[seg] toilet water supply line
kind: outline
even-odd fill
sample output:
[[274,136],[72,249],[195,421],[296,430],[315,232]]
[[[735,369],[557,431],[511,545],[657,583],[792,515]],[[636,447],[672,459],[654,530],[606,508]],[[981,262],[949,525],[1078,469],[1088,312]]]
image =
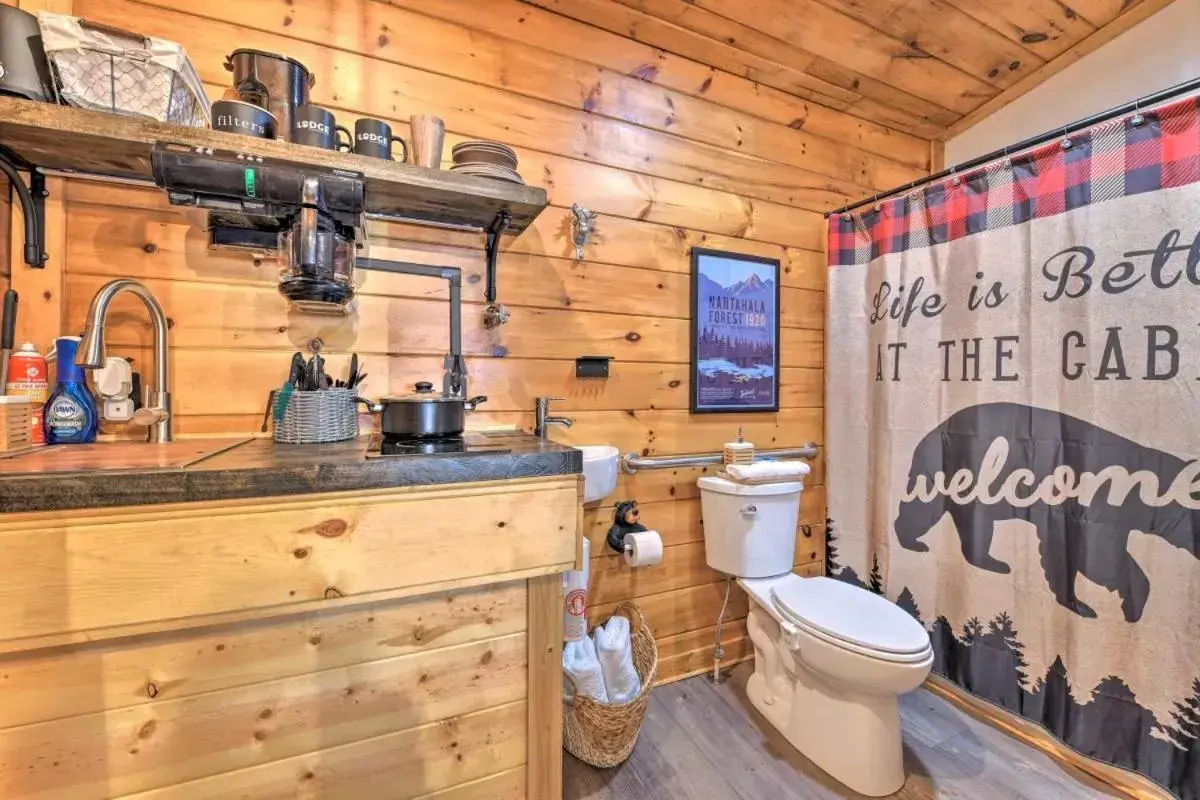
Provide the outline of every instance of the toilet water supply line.
[[732,584],[734,580],[733,576],[727,576],[724,595],[724,600],[717,621],[715,639],[712,683],[717,686],[723,682],[720,676],[720,665],[724,655],[724,650],[721,640],[721,635],[723,623],[729,602]]

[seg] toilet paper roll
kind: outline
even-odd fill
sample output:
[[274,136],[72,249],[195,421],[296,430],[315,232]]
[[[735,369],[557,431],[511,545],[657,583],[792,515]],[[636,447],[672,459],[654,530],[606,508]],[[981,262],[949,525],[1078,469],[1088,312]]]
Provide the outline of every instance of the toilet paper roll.
[[662,539],[657,531],[651,530],[626,534],[623,540],[624,546],[624,558],[626,563],[633,567],[650,566],[661,563],[663,555],[663,546]]

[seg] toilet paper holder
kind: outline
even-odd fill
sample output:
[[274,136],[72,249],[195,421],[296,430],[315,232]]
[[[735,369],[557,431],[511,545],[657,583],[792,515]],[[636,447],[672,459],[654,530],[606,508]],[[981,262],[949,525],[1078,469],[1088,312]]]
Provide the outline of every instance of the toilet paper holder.
[[640,512],[636,499],[617,502],[614,514],[614,523],[608,531],[607,540],[608,546],[619,554],[623,554],[625,551],[624,536],[629,533],[648,531],[647,527],[640,523]]

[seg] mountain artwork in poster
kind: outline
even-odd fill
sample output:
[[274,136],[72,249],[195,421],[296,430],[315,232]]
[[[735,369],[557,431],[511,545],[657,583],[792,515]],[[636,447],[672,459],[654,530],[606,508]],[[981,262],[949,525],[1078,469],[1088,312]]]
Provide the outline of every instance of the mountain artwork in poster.
[[692,388],[691,409],[694,413],[729,411],[778,410],[779,362],[779,261],[697,248],[692,251],[693,302],[692,309]]

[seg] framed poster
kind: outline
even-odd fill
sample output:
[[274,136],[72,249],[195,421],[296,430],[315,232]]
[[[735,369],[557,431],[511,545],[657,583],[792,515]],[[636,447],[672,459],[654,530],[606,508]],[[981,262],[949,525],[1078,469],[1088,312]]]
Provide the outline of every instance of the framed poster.
[[691,251],[692,292],[691,297],[691,390],[690,408],[693,413],[779,411],[779,340],[780,264],[779,260],[693,247]]

